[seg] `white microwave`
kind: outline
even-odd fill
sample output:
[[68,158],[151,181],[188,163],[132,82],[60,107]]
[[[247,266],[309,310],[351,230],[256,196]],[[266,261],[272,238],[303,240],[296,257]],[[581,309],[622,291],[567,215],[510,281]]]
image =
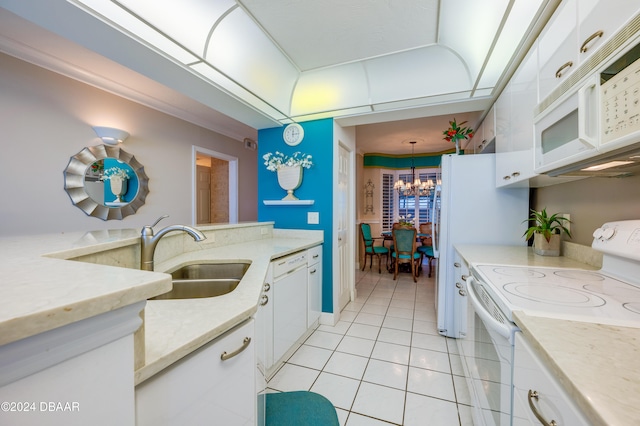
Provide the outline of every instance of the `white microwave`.
[[570,91],[560,98],[543,113],[536,117],[534,123],[534,171],[539,174],[586,159],[596,154],[599,141],[599,83],[595,74],[581,86]]

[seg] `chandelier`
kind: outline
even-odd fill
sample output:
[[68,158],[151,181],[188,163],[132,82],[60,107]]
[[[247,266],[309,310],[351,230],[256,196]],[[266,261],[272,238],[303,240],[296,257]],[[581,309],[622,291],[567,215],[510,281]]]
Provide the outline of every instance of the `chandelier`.
[[421,182],[420,178],[415,176],[414,153],[414,148],[417,141],[409,141],[412,145],[411,174],[411,182],[405,182],[401,179],[398,179],[394,184],[394,189],[402,196],[429,196],[434,185],[433,181],[429,179],[425,182]]

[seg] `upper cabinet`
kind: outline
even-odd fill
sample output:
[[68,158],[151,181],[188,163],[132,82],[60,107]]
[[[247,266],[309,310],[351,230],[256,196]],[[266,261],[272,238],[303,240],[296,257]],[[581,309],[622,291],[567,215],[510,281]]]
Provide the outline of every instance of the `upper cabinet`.
[[572,74],[580,65],[584,63],[627,21],[635,16],[638,11],[638,3],[630,0],[564,0],[560,5],[538,39],[539,57],[539,102],[543,101],[558,86],[569,79]]
[[496,186],[528,186],[528,179],[537,175],[533,172],[533,142],[534,138],[533,111],[537,103],[537,52],[535,45],[527,55],[502,93],[495,104],[496,118]]

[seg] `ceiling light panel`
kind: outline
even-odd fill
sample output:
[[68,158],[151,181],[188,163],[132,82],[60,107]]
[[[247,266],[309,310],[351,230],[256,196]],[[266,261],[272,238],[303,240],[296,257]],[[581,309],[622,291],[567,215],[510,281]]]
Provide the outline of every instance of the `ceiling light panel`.
[[374,104],[443,94],[471,90],[473,82],[463,61],[449,49],[437,45],[370,60],[365,62],[371,94],[371,100]]
[[479,1],[475,0],[447,0],[441,2],[439,34],[439,43],[450,48],[464,60],[474,80],[479,75],[501,22],[504,13],[510,0]]
[[246,14],[242,9],[237,8],[222,20],[213,33],[205,55],[206,61],[224,73],[230,76],[243,86],[282,111],[288,111],[294,87],[298,77],[298,71],[255,23]]
[[522,40],[530,26],[542,3],[542,0],[520,0],[515,2],[509,14],[488,62],[479,82],[479,87],[493,87],[509,64]]
[[128,33],[144,44],[184,64],[195,62],[198,58],[191,53],[186,49],[175,42],[158,31],[153,27],[142,21],[114,3],[106,0],[74,0],[73,4],[124,32]]
[[147,21],[151,23],[161,31],[167,34],[172,38],[198,55],[203,56],[205,51],[208,38],[215,25],[221,17],[231,9],[238,8],[234,0],[180,0],[179,2],[170,0],[119,0],[124,6]]

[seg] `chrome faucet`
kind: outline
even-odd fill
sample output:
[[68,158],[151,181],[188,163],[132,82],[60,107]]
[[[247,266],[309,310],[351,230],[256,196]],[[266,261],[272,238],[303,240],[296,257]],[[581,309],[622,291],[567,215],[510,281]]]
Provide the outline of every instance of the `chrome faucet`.
[[153,227],[157,225],[160,221],[169,215],[163,215],[152,225],[147,225],[142,228],[141,235],[141,256],[140,269],[147,271],[154,271],[154,254],[158,241],[166,234],[173,231],[180,231],[185,232],[192,236],[195,241],[198,242],[205,240],[207,238],[203,233],[196,229],[185,225],[173,225],[163,228],[154,235]]

